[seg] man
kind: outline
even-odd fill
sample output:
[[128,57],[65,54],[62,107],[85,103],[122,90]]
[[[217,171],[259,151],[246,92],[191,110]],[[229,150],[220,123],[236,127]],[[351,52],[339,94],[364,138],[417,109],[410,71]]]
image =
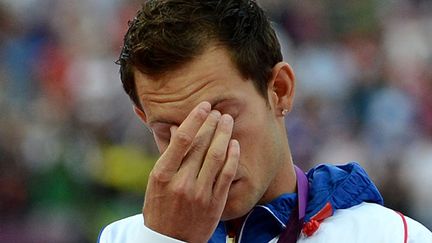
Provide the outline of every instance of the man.
[[283,62],[278,41],[266,16],[255,2],[248,0],[153,0],[145,3],[129,27],[119,62],[123,86],[134,103],[135,112],[152,131],[161,155],[150,174],[142,214],[118,221],[102,229],[99,242],[224,242],[229,239],[243,242],[432,242],[432,233],[415,221],[382,206],[382,198],[363,170],[355,163],[338,167],[322,165],[309,171],[307,176],[294,166],[285,131],[284,116],[292,109],[295,83],[294,73],[289,64]]

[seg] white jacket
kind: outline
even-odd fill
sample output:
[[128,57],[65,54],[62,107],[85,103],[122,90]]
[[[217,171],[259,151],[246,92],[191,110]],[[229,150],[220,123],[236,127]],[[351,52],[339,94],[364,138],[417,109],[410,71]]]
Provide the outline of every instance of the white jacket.
[[[302,233],[297,243],[333,243],[337,242],[348,243],[404,243],[405,229],[403,219],[397,212],[377,204],[365,202],[347,209],[339,209],[335,211],[334,215],[324,220],[317,231],[312,236],[307,237]],[[143,216],[139,214],[112,223],[102,230],[99,239],[99,243],[177,243],[182,242],[151,230],[144,225]],[[408,217],[404,217],[406,221],[407,231],[407,243],[432,243],[432,233],[422,225]],[[272,243],[277,243],[278,237],[270,241]]]

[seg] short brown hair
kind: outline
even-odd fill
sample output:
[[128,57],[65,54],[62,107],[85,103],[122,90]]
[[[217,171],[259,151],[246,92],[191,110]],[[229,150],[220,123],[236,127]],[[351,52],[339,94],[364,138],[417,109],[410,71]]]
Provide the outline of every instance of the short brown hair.
[[133,72],[133,67],[148,75],[160,75],[174,68],[178,68],[202,53],[209,43],[217,43],[227,48],[233,61],[242,75],[246,78],[250,78],[259,92],[267,98],[267,86],[273,66],[282,60],[280,45],[267,17],[262,9],[252,0],[150,0],[145,2],[135,18],[129,22],[129,28],[124,38],[124,43],[119,60],[121,81],[126,92],[137,106],[141,107],[136,88]]

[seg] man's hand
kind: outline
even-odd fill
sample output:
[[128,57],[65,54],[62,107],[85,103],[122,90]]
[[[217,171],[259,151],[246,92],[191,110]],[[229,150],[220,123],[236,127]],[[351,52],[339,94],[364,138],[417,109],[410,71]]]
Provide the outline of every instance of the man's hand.
[[236,173],[239,160],[240,150],[238,141],[231,139],[233,126],[233,118],[228,114],[221,115],[219,111],[213,110],[208,102],[202,102],[192,110],[188,116],[178,128],[173,126],[171,130],[171,141],[155,165],[150,175],[143,210],[145,225],[156,232],[181,240],[189,242],[207,242],[217,226],[226,203],[228,192]]

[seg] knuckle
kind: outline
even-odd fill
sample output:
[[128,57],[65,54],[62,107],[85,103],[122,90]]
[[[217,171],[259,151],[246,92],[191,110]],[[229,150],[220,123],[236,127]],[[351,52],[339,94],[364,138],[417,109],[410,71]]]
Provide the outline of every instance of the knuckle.
[[219,163],[223,163],[225,159],[225,152],[219,149],[213,149],[208,152],[209,159],[210,159],[215,162]]
[[206,144],[203,139],[203,138],[198,137],[200,138],[196,138],[192,144],[191,148],[189,149],[193,152],[197,152],[206,150],[208,146]]
[[219,177],[221,177],[220,179],[224,180],[225,181],[229,181],[233,179],[235,175],[236,171],[230,170],[225,170],[220,173]]
[[165,183],[171,180],[170,175],[169,176],[166,172],[159,170],[152,170],[150,173],[149,178],[153,181],[161,183]]
[[204,206],[208,204],[208,200],[205,194],[201,191],[197,193],[196,192],[194,199],[194,203],[198,205]]
[[190,193],[190,189],[188,183],[187,184],[184,180],[183,182],[179,182],[174,185],[172,189],[173,194],[180,198],[185,199],[189,199],[191,198]]
[[178,131],[175,136],[175,140],[177,144],[183,147],[187,147],[188,146],[192,143],[193,139],[190,135],[184,132]]
[[197,134],[197,135],[194,139],[194,145],[199,146],[204,146],[206,141],[209,140],[208,136],[207,136],[204,134]]

